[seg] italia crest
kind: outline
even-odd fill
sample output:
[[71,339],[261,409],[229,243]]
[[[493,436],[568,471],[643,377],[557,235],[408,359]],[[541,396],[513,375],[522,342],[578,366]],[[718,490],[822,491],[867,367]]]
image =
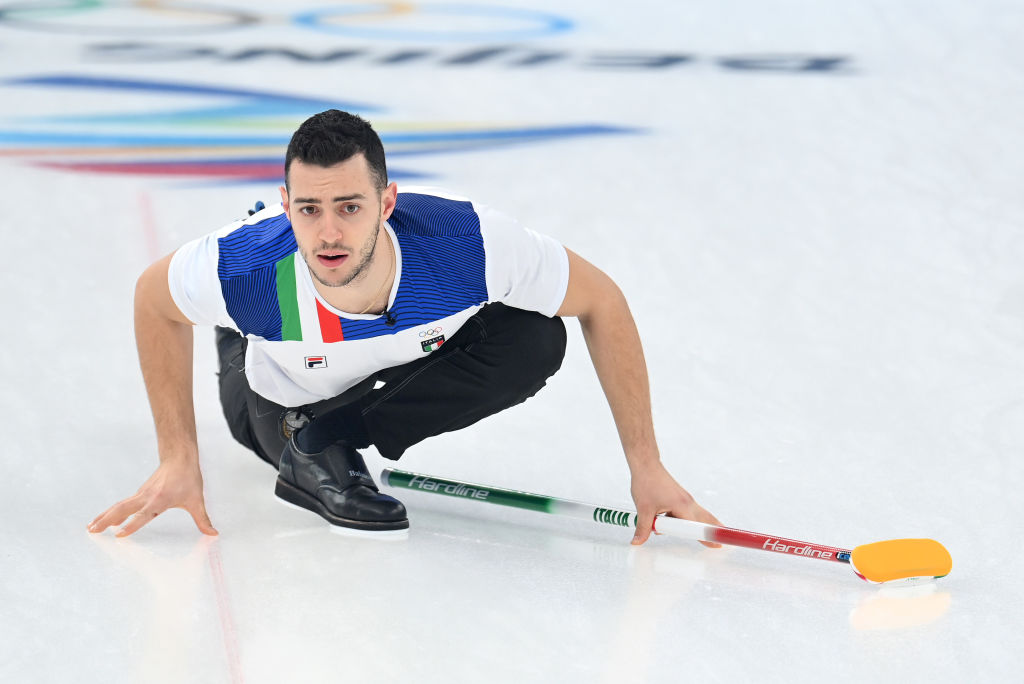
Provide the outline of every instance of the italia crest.
[[428,353],[436,350],[441,347],[445,340],[445,336],[441,335],[430,339],[422,340],[421,345],[423,351]]
[[437,326],[433,328],[419,332],[419,336],[421,339],[421,347],[424,353],[433,352],[442,346],[445,341],[445,337],[443,334],[443,327]]

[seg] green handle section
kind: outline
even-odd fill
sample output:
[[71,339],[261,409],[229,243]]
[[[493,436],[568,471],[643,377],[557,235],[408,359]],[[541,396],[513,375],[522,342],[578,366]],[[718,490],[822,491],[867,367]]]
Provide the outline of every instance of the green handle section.
[[595,506],[592,517],[595,522],[624,527],[635,527],[638,515],[634,512],[596,507]]
[[382,472],[382,481],[390,486],[422,491],[479,501],[539,512],[551,513],[551,506],[554,500],[549,497],[523,492],[467,483],[391,469],[387,469]]

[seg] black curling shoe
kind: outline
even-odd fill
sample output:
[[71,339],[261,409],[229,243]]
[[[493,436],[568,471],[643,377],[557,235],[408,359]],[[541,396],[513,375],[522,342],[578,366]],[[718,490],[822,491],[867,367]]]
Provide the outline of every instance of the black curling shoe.
[[407,529],[409,524],[405,507],[401,502],[380,492],[369,474],[361,454],[355,449],[343,443],[336,443],[315,454],[304,454],[295,443],[295,433],[291,437],[282,454],[275,491],[276,496],[289,503],[314,512],[335,526],[370,531],[385,531]]

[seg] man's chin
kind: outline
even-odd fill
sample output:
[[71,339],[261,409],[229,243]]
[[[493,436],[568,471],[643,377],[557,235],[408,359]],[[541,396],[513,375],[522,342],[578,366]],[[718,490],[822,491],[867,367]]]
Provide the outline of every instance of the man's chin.
[[334,274],[319,274],[321,275],[314,274],[317,281],[322,285],[332,288],[337,288],[346,286],[350,281],[350,279]]
[[342,274],[335,271],[326,270],[319,267],[315,268],[310,267],[309,271],[314,280],[320,284],[327,287],[339,287],[348,283],[350,279],[346,274]]

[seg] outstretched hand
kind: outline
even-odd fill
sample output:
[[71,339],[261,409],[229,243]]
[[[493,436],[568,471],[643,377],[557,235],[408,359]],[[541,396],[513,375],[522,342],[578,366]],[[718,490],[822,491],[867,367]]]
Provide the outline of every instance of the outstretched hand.
[[[714,525],[723,525],[718,519],[698,504],[690,494],[676,482],[660,462],[633,472],[631,491],[638,514],[636,532],[631,544],[637,545],[645,543],[650,535],[657,515],[662,514]],[[700,542],[710,548],[720,548],[720,544],[705,542]]]
[[179,461],[164,461],[135,495],[117,503],[95,518],[87,528],[90,533],[102,533],[107,527],[120,525],[132,515],[131,521],[117,532],[116,537],[124,537],[132,534],[170,508],[181,508],[189,512],[202,534],[217,535],[217,530],[213,527],[205,508],[202,477],[197,465]]

